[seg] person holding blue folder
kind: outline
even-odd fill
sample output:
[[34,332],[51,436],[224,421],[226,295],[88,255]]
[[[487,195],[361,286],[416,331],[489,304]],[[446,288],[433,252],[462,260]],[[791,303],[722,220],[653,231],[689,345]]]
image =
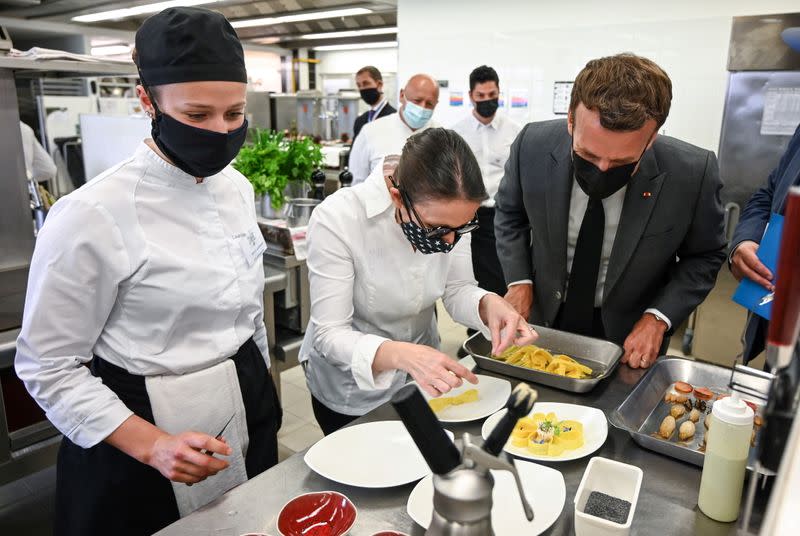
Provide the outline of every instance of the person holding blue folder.
[[[734,232],[729,259],[729,265],[732,273],[739,280],[746,278],[762,286],[769,292],[774,291],[774,274],[762,261],[763,255],[757,255],[769,221],[776,221],[775,215],[784,214],[787,195],[790,187],[794,185],[800,185],[800,127],[799,125],[778,165],[769,176],[765,184],[754,193],[744,208],[741,218]],[[768,322],[765,318],[752,314],[745,329],[745,346],[743,355],[745,364],[764,351]],[[785,42],[793,49],[800,52],[800,26],[783,30],[782,36]]]

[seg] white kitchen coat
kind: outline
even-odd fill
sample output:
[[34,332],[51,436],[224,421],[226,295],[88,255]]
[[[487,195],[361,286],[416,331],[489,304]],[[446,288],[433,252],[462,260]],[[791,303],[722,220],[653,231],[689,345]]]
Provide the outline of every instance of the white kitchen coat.
[[436,301],[441,298],[448,312],[457,323],[488,333],[479,316],[479,301],[488,292],[478,287],[473,275],[469,234],[464,235],[450,253],[423,254],[412,249],[395,218],[395,209],[385,182],[382,159],[364,183],[335,192],[313,211],[308,229],[308,263],[311,301],[311,317],[300,352],[300,361],[307,362],[306,376],[311,394],[332,410],[349,415],[362,415],[388,401],[410,378],[404,371],[396,370],[373,375],[372,364],[379,346],[389,340],[421,344],[437,348],[440,341],[435,314]]

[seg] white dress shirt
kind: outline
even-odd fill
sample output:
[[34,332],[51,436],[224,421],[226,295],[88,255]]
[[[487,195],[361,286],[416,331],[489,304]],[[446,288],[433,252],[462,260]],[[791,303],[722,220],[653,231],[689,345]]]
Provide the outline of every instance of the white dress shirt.
[[494,207],[495,203],[494,199],[504,173],[505,165],[509,157],[511,145],[521,130],[520,125],[501,113],[497,113],[489,124],[484,125],[471,113],[451,128],[465,140],[472,150],[480,166],[484,182],[489,198],[482,205],[488,207]]
[[50,180],[55,177],[57,170],[56,166],[53,160],[36,138],[34,131],[26,124],[20,121],[21,136],[26,170],[35,181],[40,182]]
[[311,393],[328,407],[342,414],[361,415],[386,402],[409,379],[404,371],[395,370],[373,375],[372,364],[379,346],[386,341],[394,340],[438,347],[440,341],[434,312],[436,301],[441,298],[445,307],[454,320],[466,326],[486,332],[478,311],[479,301],[487,292],[478,287],[473,275],[469,234],[462,237],[450,253],[423,254],[413,250],[395,219],[396,212],[384,180],[382,160],[365,183],[336,192],[314,210],[308,229],[308,263],[311,301],[311,317],[300,352],[300,362],[307,362],[306,375]]
[[[618,228],[627,189],[623,187],[612,195],[602,200],[605,217],[605,228],[603,238],[601,257],[594,302],[595,307],[601,307],[603,300],[605,282],[612,250]],[[579,233],[588,204],[589,198],[575,181],[573,181],[570,204],[567,243],[567,269],[570,274],[572,266]],[[671,321],[657,309],[650,308],[644,312],[653,314],[667,324],[668,328],[671,328]]]
[[145,376],[182,374],[208,368],[233,355],[252,336],[269,364],[265,327],[263,321],[263,240],[256,223],[252,188],[244,177],[230,167],[198,184],[195,178],[169,164],[143,143],[132,157],[104,173],[55,204],[39,234],[30,269],[22,329],[17,341],[16,372],[54,425],[80,447],[91,447],[104,439],[132,413],[85,365],[95,354],[133,374]]
[[422,128],[414,131],[403,122],[400,116],[402,111],[376,119],[369,123],[365,124],[353,144],[349,159],[349,169],[353,175],[353,185],[364,182],[380,161],[386,156],[392,154],[401,154],[405,142],[410,136],[427,128],[432,128],[438,126],[432,121]]
[[[369,111],[371,111],[373,119],[367,123],[369,123],[378,119],[378,115],[386,105],[388,102],[386,98],[382,97],[380,101],[373,106],[371,106]],[[368,117],[369,119],[369,114]]]

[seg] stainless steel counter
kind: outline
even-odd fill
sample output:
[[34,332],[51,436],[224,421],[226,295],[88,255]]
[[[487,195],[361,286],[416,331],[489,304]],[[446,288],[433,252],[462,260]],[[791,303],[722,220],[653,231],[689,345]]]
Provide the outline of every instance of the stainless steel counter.
[[[228,493],[216,501],[159,532],[158,536],[209,535],[238,535],[248,532],[261,532],[277,536],[276,517],[285,502],[297,495],[308,491],[335,490],[350,496],[358,510],[358,519],[350,535],[355,536],[368,536],[382,529],[398,529],[414,536],[425,533],[406,515],[406,501],[414,485],[384,490],[367,490],[337,484],[315,474],[303,462],[303,453],[299,453],[268,471]],[[632,535],[682,535],[715,536],[736,534],[736,525],[717,523],[704,516],[696,507],[701,473],[699,468],[643,449],[636,445],[627,434],[610,426],[608,439],[601,449],[594,454],[632,464],[644,469],[644,477],[632,528]],[[537,385],[540,401],[568,402],[601,408],[608,413],[619,405],[644,372],[621,365],[612,377],[600,383],[596,389],[586,394],[573,394]],[[547,464],[561,471],[566,483],[567,499],[560,517],[545,535],[573,535],[573,499],[590,456],[573,462]],[[360,422],[398,418],[391,407],[384,406],[364,417]],[[464,432],[479,434],[481,421],[462,425],[447,426],[458,435]],[[756,506],[753,518],[754,527],[760,525],[765,506],[761,500]]]

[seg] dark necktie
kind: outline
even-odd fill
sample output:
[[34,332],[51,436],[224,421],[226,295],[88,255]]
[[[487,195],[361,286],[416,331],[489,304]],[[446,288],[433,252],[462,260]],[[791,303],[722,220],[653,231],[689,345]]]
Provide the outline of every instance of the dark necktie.
[[375,110],[369,110],[368,113],[368,122],[372,122],[373,119],[375,114]]
[[601,197],[594,198],[590,197],[579,232],[572,264],[566,298],[561,317],[561,328],[570,332],[589,336],[593,336],[594,303],[602,251],[605,223],[604,209]]

